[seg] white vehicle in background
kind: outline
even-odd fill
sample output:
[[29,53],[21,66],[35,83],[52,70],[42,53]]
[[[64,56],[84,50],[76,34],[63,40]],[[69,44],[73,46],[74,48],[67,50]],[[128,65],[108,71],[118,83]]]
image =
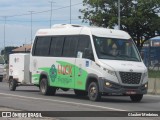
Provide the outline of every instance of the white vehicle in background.
[[51,29],[40,29],[36,34],[35,40],[30,54],[16,54],[10,55],[9,76],[9,80],[10,90],[15,90],[18,85],[32,84],[39,87],[42,94],[47,95],[54,95],[57,89],[61,89],[66,91],[72,88],[77,96],[83,96],[88,95],[89,99],[93,101],[97,101],[100,100],[101,96],[106,95],[114,94],[130,96],[131,100],[135,102],[139,102],[143,98],[143,94],[147,94],[148,80],[148,76],[147,69],[144,64],[141,58],[137,48],[129,34],[123,31],[119,30],[100,28],[88,27],[76,25],[62,24],[58,25],[54,25]]
[[6,66],[4,58],[1,56],[0,57],[0,81],[1,83],[3,79],[6,74]]

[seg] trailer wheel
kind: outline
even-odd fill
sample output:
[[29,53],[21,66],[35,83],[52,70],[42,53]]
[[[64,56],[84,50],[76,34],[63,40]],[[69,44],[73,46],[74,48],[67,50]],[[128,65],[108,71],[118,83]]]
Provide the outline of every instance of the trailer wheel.
[[91,101],[99,101],[101,98],[101,96],[99,92],[98,84],[96,82],[92,82],[89,84],[88,91],[88,96]]
[[0,82],[2,82],[3,78],[0,78]]
[[78,96],[86,96],[87,94],[87,92],[82,90],[74,90],[74,93]]
[[48,84],[48,80],[46,78],[42,78],[40,82],[40,92],[44,95],[55,95],[56,91],[56,88],[52,87],[51,88]]
[[134,102],[140,102],[142,100],[143,96],[143,94],[138,94],[134,95],[130,95],[130,99]]
[[17,81],[15,79],[11,78],[10,77],[9,83],[9,87],[10,91],[15,91],[17,86]]

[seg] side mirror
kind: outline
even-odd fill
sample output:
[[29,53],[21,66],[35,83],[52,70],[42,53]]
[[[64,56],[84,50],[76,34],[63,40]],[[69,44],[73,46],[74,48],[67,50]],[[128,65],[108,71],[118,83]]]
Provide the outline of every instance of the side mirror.
[[78,50],[77,57],[78,58],[82,58],[83,53],[79,51]]
[[85,58],[89,59],[94,60],[93,52],[88,48],[85,48],[83,58]]

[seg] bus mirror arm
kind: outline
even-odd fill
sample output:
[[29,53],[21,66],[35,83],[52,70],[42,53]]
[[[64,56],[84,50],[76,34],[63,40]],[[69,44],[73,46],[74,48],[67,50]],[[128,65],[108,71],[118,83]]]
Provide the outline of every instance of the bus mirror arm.
[[5,60],[5,64],[8,64],[8,62],[9,61]]

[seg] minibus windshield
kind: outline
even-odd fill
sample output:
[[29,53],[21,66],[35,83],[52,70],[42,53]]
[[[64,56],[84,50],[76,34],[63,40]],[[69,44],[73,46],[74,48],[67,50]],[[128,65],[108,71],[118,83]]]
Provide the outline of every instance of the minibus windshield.
[[4,64],[4,60],[0,55],[0,64]]
[[121,39],[109,38],[93,36],[94,42],[95,47],[97,55],[99,59],[104,59],[117,60],[134,61],[141,61],[140,57],[138,53],[138,51],[132,39]]

